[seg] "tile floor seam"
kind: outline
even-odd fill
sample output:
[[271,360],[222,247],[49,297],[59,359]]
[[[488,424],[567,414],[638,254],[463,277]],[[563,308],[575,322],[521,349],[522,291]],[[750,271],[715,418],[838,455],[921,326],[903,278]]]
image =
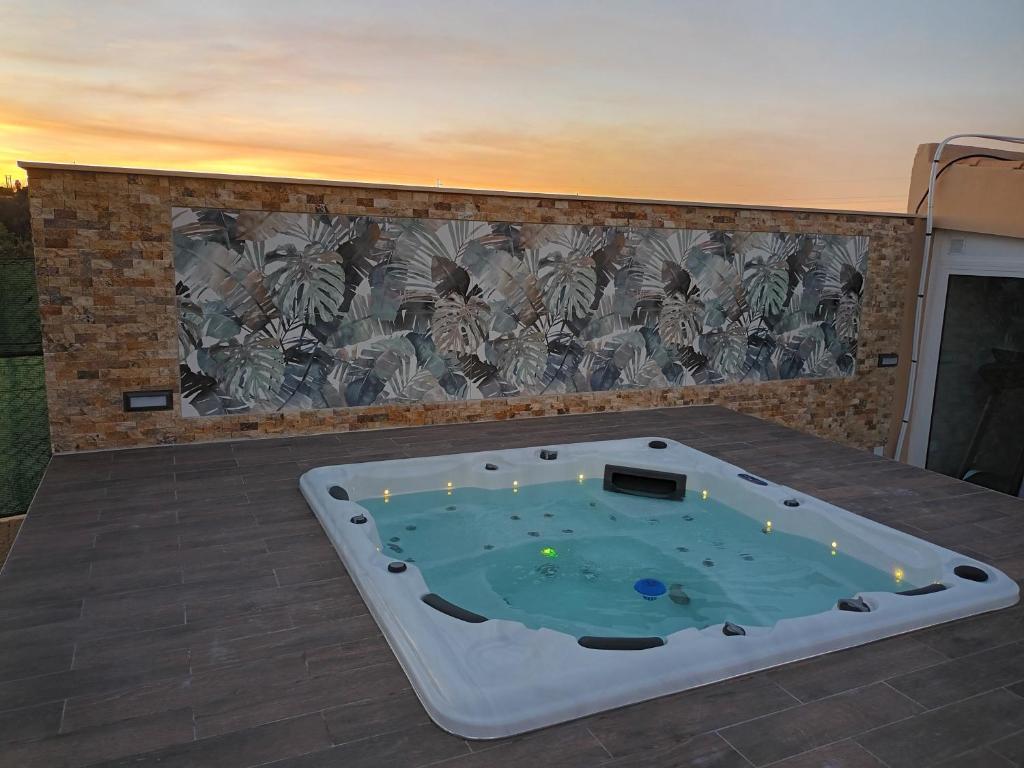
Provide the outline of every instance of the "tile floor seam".
[[[796,701],[795,705],[789,706],[741,721],[719,727],[723,730],[793,710],[805,706],[809,706],[845,695],[851,694],[865,689],[875,685],[884,684],[885,680],[873,681],[804,702],[777,681],[771,679],[772,683]],[[761,672],[769,672],[773,669],[778,669],[783,667],[771,667]],[[819,659],[829,654],[822,654]]]
[[863,749],[876,760],[885,768],[891,768],[889,763],[882,759],[881,757],[855,738],[851,737],[851,740],[858,744]]
[[[775,709],[746,719],[707,729],[696,732],[691,735],[696,736],[717,732],[756,721],[760,719],[791,711],[806,705],[794,697],[787,691],[783,689],[781,690],[795,700],[795,704],[785,706],[779,709]],[[729,680],[724,680],[702,686],[702,689],[727,682]],[[695,690],[702,690],[699,688],[668,695],[680,695]],[[604,714],[599,712],[594,714]]]
[[65,715],[67,707],[68,699],[69,698],[65,698],[62,705],[57,732],[57,735],[59,735],[63,732]]
[[[1015,691],[1009,689],[1008,685],[1016,685],[1020,682],[1019,680],[1008,684],[1004,684],[1000,689],[1005,690],[1010,694],[1018,698],[1024,699],[1024,692],[1019,693]],[[990,690],[985,693],[991,692]]]
[[262,766],[272,765],[284,761],[293,761],[309,755],[316,754],[320,752],[329,752],[334,746],[329,746],[324,749],[311,749],[302,753],[283,757],[278,757],[267,761],[263,761],[252,763],[247,763],[243,766],[239,766],[239,768],[259,768]]
[[[965,750],[943,760],[939,765],[950,762],[959,758],[970,755],[976,752],[988,751],[993,755],[1011,762],[1009,759],[995,751],[990,749],[992,742],[990,743]],[[988,768],[985,764],[977,763],[983,768]],[[1018,765],[1016,762],[1014,765]]]
[[[501,739],[514,739],[524,735],[528,736],[538,731],[536,731],[525,734],[517,734],[507,737],[499,737],[495,739],[477,740],[474,742],[485,746],[478,748],[473,747],[474,741],[470,739],[462,738],[468,749],[468,754],[480,754],[495,750],[503,746],[503,743],[499,743]],[[426,765],[432,765],[463,757],[461,754],[460,756],[448,757]],[[565,725],[565,723],[553,725],[548,728],[558,727],[556,725]],[[434,721],[430,718],[430,722],[439,728]]]
[[974,693],[968,696],[930,708],[926,707],[927,708],[917,716],[921,716],[932,713],[976,699],[991,694],[996,691],[1005,690],[1012,695],[1019,698],[1024,698],[1024,697],[1014,693],[1013,691],[1009,691],[1003,684],[995,688]]
[[[882,729],[928,715],[940,709],[967,701],[969,699],[964,699],[942,707],[928,710],[905,717],[897,719],[881,725],[870,728],[847,737],[848,738],[855,741],[883,764],[888,765],[881,758],[874,753],[864,744],[859,740],[864,737]],[[984,695],[991,692],[986,692],[978,695]]]
[[[833,696],[862,688],[878,683],[883,683],[887,684],[896,678],[933,668],[953,660],[952,658],[947,656],[940,651],[932,648],[921,641],[917,640],[926,648],[941,656],[942,658],[930,663],[906,672],[902,672],[896,675],[882,678],[871,683],[867,683],[851,688],[821,697],[803,700],[798,697],[793,693],[781,682],[775,681],[777,685],[782,688],[788,693],[804,703],[812,703]],[[840,653],[846,651],[850,651],[865,647],[866,646],[852,646],[852,647],[826,653],[813,658],[819,659],[825,658],[832,653]],[[995,647],[1001,648],[1019,641],[1012,641]],[[780,669],[784,670],[786,665],[782,665],[781,667],[769,668],[769,672],[773,669]],[[906,695],[897,690],[897,692],[906,697]],[[920,704],[915,699],[914,703]],[[982,653],[985,651],[979,651],[978,653]]]
[[[610,760],[614,760],[614,757],[610,751],[599,738],[595,735],[593,731],[589,725],[584,725],[585,729],[591,737],[601,748],[606,754]],[[607,762],[606,760],[601,762]]]
[[[867,751],[862,745],[855,741],[855,736],[849,735],[802,751],[794,754],[783,757],[758,767],[759,768],[771,768],[794,758],[811,753],[815,751],[829,747],[849,741],[855,743],[859,746]],[[880,763],[888,768],[888,765],[872,754]]]
[[[847,735],[835,741],[854,740],[863,735],[885,727],[909,720],[926,714],[933,710],[926,710],[892,720],[886,723]],[[771,712],[754,718],[724,726],[714,731],[727,740],[720,732],[735,727],[753,722],[760,719],[772,717],[779,714],[797,709],[801,706],[806,706],[809,704],[802,704],[797,706]],[[824,697],[820,699],[816,699],[808,703],[812,704],[832,698],[864,689],[874,685],[884,684],[884,680],[871,683]],[[917,706],[921,706],[915,701],[911,701]],[[794,756],[790,755],[782,760]],[[831,744],[836,742],[828,742]]]
[[434,766],[442,766],[457,760],[460,760],[478,753],[473,751],[467,751],[465,754],[455,755],[429,762],[410,765],[409,768],[434,768]]
[[[378,666],[387,665],[391,663],[388,659],[384,661],[376,662],[348,668],[341,670],[335,674],[347,673],[365,670]],[[334,705],[337,707],[341,707],[372,700],[379,697],[374,697],[370,696],[345,704]],[[326,677],[333,673],[328,673],[317,675],[313,675],[308,679],[317,679],[322,677]],[[403,675],[405,674],[403,669]]]
[[731,742],[718,730],[712,732],[726,744],[731,749],[745,761],[749,765],[756,768],[756,763],[751,759],[741,750]]
[[[809,699],[805,700],[798,696],[787,688],[782,682],[772,679],[773,683],[791,697],[797,701],[799,705],[805,705],[813,702],[816,699]],[[769,672],[773,668],[769,668]]]
[[892,686],[887,678],[886,680],[880,681],[880,684],[885,686],[903,699],[918,707],[921,707],[923,711],[919,714],[923,714],[931,709],[925,704]]
[[[993,746],[999,742],[1019,736],[1024,736],[1024,728],[1000,737],[982,748],[988,749],[992,749]],[[993,750],[1002,757],[1006,757],[1001,753]]]
[[[964,701],[968,698],[971,698],[1002,689],[1006,690],[1013,695],[1019,695],[1014,692],[1009,690],[1009,686],[1016,685],[1024,681],[1024,674],[1021,675],[1009,681],[1003,681],[993,684],[992,687],[977,691],[965,698],[960,698],[930,707],[926,704],[918,701],[912,697],[896,689],[895,686],[889,685],[897,692],[924,707],[926,712],[932,711]],[[996,646],[1001,649],[1005,646]],[[890,683],[887,680],[883,682]]]

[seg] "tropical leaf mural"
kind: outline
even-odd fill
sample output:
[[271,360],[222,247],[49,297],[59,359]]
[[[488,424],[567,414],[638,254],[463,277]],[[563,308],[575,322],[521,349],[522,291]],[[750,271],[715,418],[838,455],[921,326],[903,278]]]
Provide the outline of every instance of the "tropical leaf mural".
[[183,412],[189,416],[441,401],[637,388],[645,389],[781,379],[849,376],[853,373],[868,259],[868,238],[819,235],[358,217],[175,207],[172,216]]

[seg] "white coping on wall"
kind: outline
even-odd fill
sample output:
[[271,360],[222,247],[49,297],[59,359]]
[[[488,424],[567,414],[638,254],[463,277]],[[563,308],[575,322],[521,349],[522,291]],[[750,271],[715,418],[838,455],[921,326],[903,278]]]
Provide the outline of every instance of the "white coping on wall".
[[[737,478],[742,469],[665,438],[632,439],[544,446],[558,451],[557,461],[541,461],[538,447],[322,467],[307,471],[300,479],[301,490],[320,521],[430,716],[445,730],[467,738],[486,739],[507,736],[959,618],[1016,604],[1019,586],[997,569],[777,484],[758,486]],[[662,647],[631,651],[586,649],[573,636],[549,629],[530,629],[517,622],[493,619],[475,624],[452,618],[421,602],[431,590],[413,563],[402,573],[389,573],[386,566],[395,560],[383,553],[372,515],[357,501],[379,495],[386,486],[395,494],[443,489],[449,479],[458,487],[509,488],[513,479],[532,484],[569,479],[580,473],[600,478],[606,463],[686,473],[690,488],[709,488],[714,498],[738,510],[770,510],[773,529],[818,540],[841,539],[844,552],[888,573],[898,564],[910,584],[944,583],[946,590],[912,597],[883,592],[858,593],[872,609],[866,613],[833,610],[779,621],[772,627],[746,627],[746,636],[724,636],[722,624],[670,633]],[[980,567],[990,578],[981,584],[953,574],[959,564]],[[351,500],[336,500],[327,489],[342,485]],[[646,445],[652,439],[663,439],[668,448],[656,451]],[[358,513],[369,518],[363,525],[349,522]],[[782,502],[795,497],[801,504],[788,508]],[[487,461],[498,465],[498,471],[484,470]]]
[[837,209],[690,201],[552,193],[410,185],[294,177],[283,177],[110,166],[87,165],[20,160],[16,163],[23,169],[57,170],[102,173],[114,173],[254,182],[296,184],[378,190],[389,190],[438,194],[471,195],[541,199],[574,200],[645,205],[659,205],[761,211],[772,211],[886,217],[909,219],[924,218],[920,215],[904,212]]

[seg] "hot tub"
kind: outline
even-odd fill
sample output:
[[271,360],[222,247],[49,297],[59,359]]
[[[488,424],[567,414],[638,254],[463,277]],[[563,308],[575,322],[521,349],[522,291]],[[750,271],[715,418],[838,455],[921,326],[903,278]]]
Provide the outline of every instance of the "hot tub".
[[429,714],[444,729],[469,739],[498,738],[1016,603],[1019,587],[999,570],[762,478],[674,441],[651,437],[320,467],[304,473],[299,484]]

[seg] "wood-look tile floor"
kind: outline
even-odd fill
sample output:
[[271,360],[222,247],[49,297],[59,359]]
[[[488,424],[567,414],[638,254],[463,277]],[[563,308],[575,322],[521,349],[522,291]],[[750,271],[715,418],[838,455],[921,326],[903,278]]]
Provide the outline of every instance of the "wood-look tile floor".
[[1021,501],[714,407],[655,410],[84,454],[54,458],[0,579],[0,767],[94,766],[329,767],[388,766],[658,766],[903,767],[1024,765],[1024,610],[1019,606],[609,712],[522,736],[491,742],[469,742],[441,731],[427,717],[324,534],[296,488],[299,475],[313,466],[411,456],[647,435],[667,436],[879,521],[992,563],[1018,579],[1024,578],[1024,505]]

